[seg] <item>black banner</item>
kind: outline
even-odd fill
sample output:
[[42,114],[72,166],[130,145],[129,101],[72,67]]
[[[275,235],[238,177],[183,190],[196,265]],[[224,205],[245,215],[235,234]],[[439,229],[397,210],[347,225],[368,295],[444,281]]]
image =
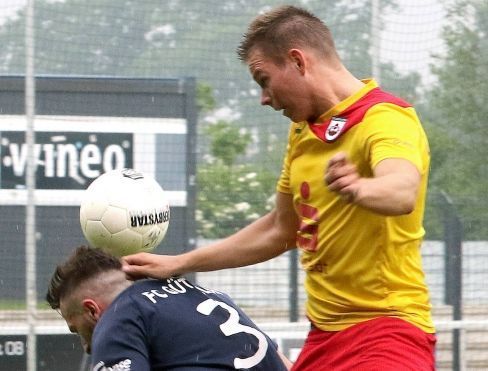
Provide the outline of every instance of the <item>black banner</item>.
[[[34,154],[36,161],[36,189],[58,189],[69,190],[84,189],[97,177],[103,173],[115,169],[133,167],[133,133],[99,133],[77,132],[36,132],[35,137]],[[25,131],[1,131],[0,136],[0,153],[1,157],[0,184],[0,189],[25,189],[25,174],[27,162],[27,146],[25,142]]]

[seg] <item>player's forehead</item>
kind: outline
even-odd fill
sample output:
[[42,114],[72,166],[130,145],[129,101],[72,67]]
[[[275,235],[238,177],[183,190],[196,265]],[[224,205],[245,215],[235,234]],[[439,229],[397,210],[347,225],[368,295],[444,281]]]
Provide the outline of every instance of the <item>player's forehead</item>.
[[257,74],[265,72],[273,63],[270,57],[265,54],[260,48],[252,48],[247,59],[247,64],[251,73],[253,76]]

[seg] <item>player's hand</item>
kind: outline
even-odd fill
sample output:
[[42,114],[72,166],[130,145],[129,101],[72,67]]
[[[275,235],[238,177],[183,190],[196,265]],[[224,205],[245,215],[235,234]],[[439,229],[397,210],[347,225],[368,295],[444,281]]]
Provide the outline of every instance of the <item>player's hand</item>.
[[122,266],[123,271],[124,271],[129,279],[134,280],[146,278],[154,278],[159,279],[168,278],[179,274],[175,270],[176,266],[177,256],[161,255],[146,253],[136,253],[138,254],[129,255],[121,258]]
[[324,178],[326,184],[330,191],[338,193],[345,201],[352,202],[356,200],[361,180],[355,165],[348,160],[344,152],[339,152],[330,159],[327,165]]

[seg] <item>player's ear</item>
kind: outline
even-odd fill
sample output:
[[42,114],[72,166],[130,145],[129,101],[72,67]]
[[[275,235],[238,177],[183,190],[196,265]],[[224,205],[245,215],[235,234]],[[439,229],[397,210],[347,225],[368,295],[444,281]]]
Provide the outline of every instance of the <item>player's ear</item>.
[[291,63],[293,63],[294,67],[302,74],[305,72],[306,60],[304,53],[299,49],[290,49],[288,52],[288,57]]
[[102,312],[101,308],[95,300],[91,299],[84,299],[82,303],[85,315],[91,320],[95,322],[97,322],[101,316]]

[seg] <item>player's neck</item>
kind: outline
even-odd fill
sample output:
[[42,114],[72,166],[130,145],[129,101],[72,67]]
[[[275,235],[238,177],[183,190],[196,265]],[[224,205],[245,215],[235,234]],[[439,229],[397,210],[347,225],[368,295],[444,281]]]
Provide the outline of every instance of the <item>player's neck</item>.
[[332,71],[328,71],[328,74],[321,80],[321,84],[315,89],[318,93],[316,100],[318,107],[317,111],[321,115],[326,112],[364,87],[364,83],[351,74],[346,68],[342,67],[340,69],[336,69]]

